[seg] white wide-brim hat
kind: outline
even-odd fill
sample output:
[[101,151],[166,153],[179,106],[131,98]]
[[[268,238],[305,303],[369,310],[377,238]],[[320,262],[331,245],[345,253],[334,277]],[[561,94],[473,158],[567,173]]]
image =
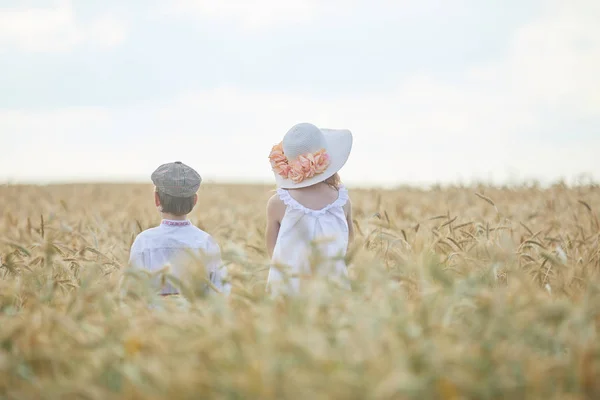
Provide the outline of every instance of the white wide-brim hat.
[[353,137],[351,132],[346,129],[321,129],[312,124],[306,123],[301,123],[292,127],[285,135],[282,142],[284,153],[289,162],[293,162],[299,156],[317,152],[323,148],[329,156],[329,164],[325,171],[310,178],[307,178],[298,183],[294,183],[291,179],[283,177],[274,171],[274,174],[277,186],[284,189],[296,189],[311,186],[324,181],[336,174],[346,163],[350,155],[353,143]]

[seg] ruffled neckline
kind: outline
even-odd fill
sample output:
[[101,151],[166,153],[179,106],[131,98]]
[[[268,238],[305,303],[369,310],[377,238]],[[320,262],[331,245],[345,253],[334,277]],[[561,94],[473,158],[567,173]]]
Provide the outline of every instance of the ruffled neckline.
[[277,191],[279,197],[284,203],[286,207],[291,208],[302,211],[307,214],[318,216],[326,213],[333,208],[339,207],[343,207],[347,202],[349,198],[348,194],[348,190],[343,186],[339,188],[338,194],[338,198],[333,202],[322,208],[318,210],[311,209],[304,206],[294,199],[290,194],[288,190],[280,188]]

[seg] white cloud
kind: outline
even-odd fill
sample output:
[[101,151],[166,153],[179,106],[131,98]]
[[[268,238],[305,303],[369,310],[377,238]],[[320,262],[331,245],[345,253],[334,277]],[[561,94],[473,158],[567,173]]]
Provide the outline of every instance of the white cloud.
[[[109,124],[113,116],[107,110],[87,108],[75,108],[50,111],[24,111],[0,110],[0,141],[3,152],[3,160],[7,163],[6,167],[8,171],[14,170],[18,171],[20,167],[18,160],[26,155],[32,159],[43,163],[35,165],[35,169],[25,173],[29,174],[37,170],[43,173],[47,171],[43,161],[50,157],[54,157],[66,150],[70,145],[84,143],[88,133],[92,134],[110,128]],[[40,149],[40,153],[30,152]]]
[[402,18],[413,18],[418,14],[434,12],[449,8],[446,3],[433,0],[425,0],[418,2],[407,0],[380,0],[376,1],[360,0],[257,0],[250,1],[243,0],[172,0],[157,7],[155,13],[161,16],[168,15],[191,15],[207,22],[229,23],[246,30],[261,31],[281,27],[292,26],[299,23],[313,22],[320,17],[328,23],[332,23],[349,16],[356,16],[361,17],[368,14],[386,15],[393,13]]
[[78,46],[90,43],[102,47],[112,47],[124,41],[126,29],[123,22],[111,16],[103,16],[88,22],[79,21],[73,9],[68,2],[62,2],[51,8],[0,8],[0,49],[8,49],[13,48],[27,52],[63,52],[68,51]]
[[[392,95],[327,100],[277,93],[266,93],[227,88],[189,94],[167,105],[153,104],[121,110],[75,109],[52,113],[23,112],[12,116],[0,115],[1,132],[11,132],[21,145],[0,161],[0,171],[15,178],[61,176],[115,179],[144,178],[151,169],[165,161],[180,159],[194,165],[207,177],[217,179],[270,179],[266,153],[292,124],[307,120],[324,127],[349,128],[355,133],[355,148],[343,175],[349,182],[379,184],[468,180],[472,178],[487,179],[491,172],[496,179],[505,178],[514,169],[520,177],[537,177],[543,179],[569,178],[583,172],[591,172],[600,177],[594,149],[600,148],[600,139],[572,142],[565,146],[549,141],[543,143],[527,140],[518,128],[522,120],[509,113],[489,111],[489,103],[476,104],[486,96],[448,92],[442,87],[436,92],[433,85],[427,91],[434,100],[404,109],[416,92],[401,89]],[[534,116],[529,125],[542,128],[553,123]],[[29,163],[29,171],[19,162],[24,156],[37,162]]]
[[600,112],[600,43],[600,6],[594,1],[558,2],[548,7],[545,14],[517,31],[506,59],[490,65],[479,66],[470,71],[474,83],[496,88],[501,95],[512,100],[518,107],[540,108],[580,116],[598,116]]
[[120,44],[125,40],[127,31],[125,25],[121,20],[109,16],[105,16],[95,19],[90,25],[87,32],[87,36],[89,41],[102,47],[114,47]]
[[211,20],[233,20],[241,23],[245,26],[251,28],[270,26],[279,22],[284,23],[303,21],[311,18],[317,10],[318,4],[317,0],[294,0],[290,1],[262,0],[251,1],[239,0],[213,1],[211,0],[177,0],[170,4],[164,8],[170,8],[176,12],[192,12],[201,17]]

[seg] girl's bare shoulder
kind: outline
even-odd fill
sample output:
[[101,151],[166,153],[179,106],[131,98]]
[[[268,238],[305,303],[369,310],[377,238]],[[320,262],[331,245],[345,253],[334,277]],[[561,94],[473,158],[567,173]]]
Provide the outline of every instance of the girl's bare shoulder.
[[274,193],[269,199],[267,203],[268,205],[272,205],[283,204],[283,202],[280,197],[277,193]]
[[267,213],[281,214],[282,210],[284,212],[286,207],[285,204],[278,194],[277,193],[272,195],[269,199],[267,203]]

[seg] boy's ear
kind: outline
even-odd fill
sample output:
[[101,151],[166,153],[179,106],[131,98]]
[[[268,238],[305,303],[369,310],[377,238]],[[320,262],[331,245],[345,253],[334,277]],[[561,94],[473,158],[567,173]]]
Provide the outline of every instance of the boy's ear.
[[196,193],[194,196],[194,207],[196,204],[198,199],[198,195]]
[[155,199],[155,203],[156,207],[159,207],[160,205],[160,199],[158,193],[159,192],[155,192],[154,194]]

